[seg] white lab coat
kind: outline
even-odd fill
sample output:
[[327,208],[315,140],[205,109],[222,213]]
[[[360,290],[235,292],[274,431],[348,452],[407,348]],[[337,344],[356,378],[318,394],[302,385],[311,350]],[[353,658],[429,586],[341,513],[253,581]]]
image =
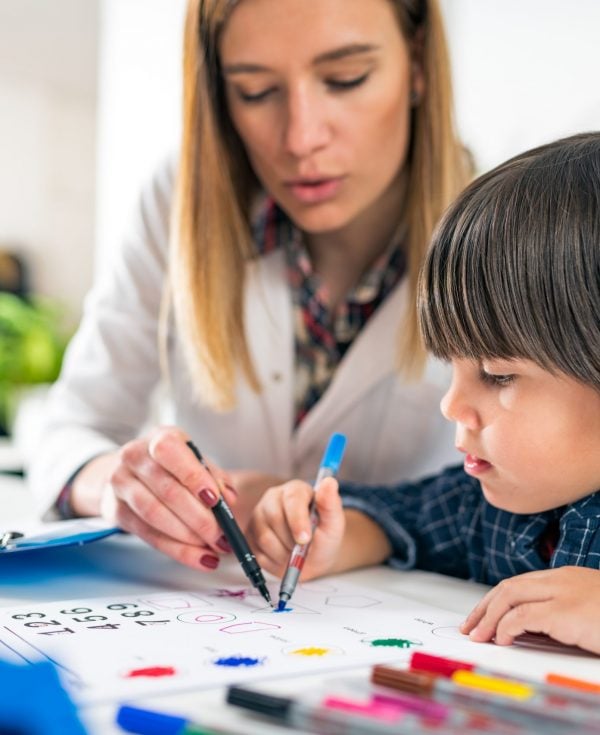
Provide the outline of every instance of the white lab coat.
[[[187,431],[205,455],[226,469],[255,469],[286,477],[313,478],[329,435],[337,430],[349,438],[340,478],[368,484],[389,483],[420,477],[458,460],[451,425],[440,416],[439,403],[449,380],[448,367],[432,359],[421,383],[404,383],[395,368],[399,322],[407,300],[407,281],[402,281],[369,320],[344,357],[328,389],[296,430],[293,426],[294,339],[291,296],[287,281],[283,251],[277,250],[249,264],[246,294],[246,321],[251,355],[264,390],[256,395],[240,377],[237,392],[237,407],[221,415],[195,403],[178,336],[173,329],[169,337],[170,387],[168,398],[169,420]],[[87,298],[81,327],[69,346],[61,377],[50,394],[42,440],[30,468],[30,482],[41,512],[47,515],[68,478],[90,458],[119,446],[139,434],[148,418],[149,398],[160,379],[157,331],[158,314],[166,265],[173,167],[167,166],[159,171],[142,195],[134,226],[114,262]]]

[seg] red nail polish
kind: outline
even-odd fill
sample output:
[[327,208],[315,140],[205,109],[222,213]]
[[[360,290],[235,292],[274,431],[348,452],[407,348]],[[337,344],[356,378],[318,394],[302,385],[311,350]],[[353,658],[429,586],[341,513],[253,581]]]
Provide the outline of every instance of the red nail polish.
[[231,552],[232,548],[227,539],[225,536],[221,536],[217,541],[216,544],[220,549],[227,553]]
[[217,495],[209,488],[202,488],[198,493],[199,498],[203,501],[206,506],[210,508],[214,507],[218,501]]
[[208,555],[203,555],[200,559],[200,563],[204,566],[210,569],[216,569],[219,564],[219,560],[216,556]]

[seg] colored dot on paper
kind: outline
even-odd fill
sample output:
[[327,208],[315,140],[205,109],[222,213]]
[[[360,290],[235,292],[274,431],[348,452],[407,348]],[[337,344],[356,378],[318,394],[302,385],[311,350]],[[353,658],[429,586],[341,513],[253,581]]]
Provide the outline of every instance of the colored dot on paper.
[[262,659],[247,657],[241,657],[232,656],[220,658],[214,661],[215,665],[227,667],[250,667],[258,665],[262,663]]
[[384,638],[371,641],[371,645],[375,647],[389,647],[404,648],[408,648],[412,645],[412,641],[406,639],[394,638]]
[[172,667],[164,667],[156,666],[154,667],[150,667],[132,670],[125,674],[126,678],[146,677],[155,678],[169,676],[173,676],[176,674],[176,670]]
[[327,655],[331,650],[327,648],[311,647],[302,648],[292,651],[292,654],[296,655],[309,656],[322,656]]

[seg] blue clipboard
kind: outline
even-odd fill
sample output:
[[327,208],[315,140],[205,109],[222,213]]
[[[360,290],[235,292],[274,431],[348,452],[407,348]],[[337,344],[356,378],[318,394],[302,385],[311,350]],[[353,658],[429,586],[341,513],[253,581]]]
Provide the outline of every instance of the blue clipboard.
[[22,552],[28,552],[53,548],[81,545],[105,538],[121,531],[118,527],[112,526],[102,519],[98,518],[81,518],[48,523],[40,523],[27,530],[10,530],[0,533],[0,555]]

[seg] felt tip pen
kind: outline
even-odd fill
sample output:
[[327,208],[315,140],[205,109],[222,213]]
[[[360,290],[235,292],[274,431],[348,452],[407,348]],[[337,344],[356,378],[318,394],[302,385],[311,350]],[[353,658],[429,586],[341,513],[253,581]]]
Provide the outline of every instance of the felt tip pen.
[[[287,602],[292,598],[310,546],[310,541],[305,544],[297,544],[293,547],[288,565],[282,580],[279,593],[278,611],[284,611]],[[326,448],[314,485],[315,490],[323,479],[327,477],[334,477],[337,473],[342,460],[346,444],[346,436],[336,432],[331,437]],[[313,534],[318,522],[318,515],[313,494],[309,509],[312,530]]]
[[159,712],[124,705],[119,708],[117,713],[116,722],[124,731],[141,735],[224,735],[227,731],[219,729],[208,728],[191,722],[185,718]]
[[231,704],[261,715],[289,727],[313,733],[326,733],[330,735],[386,735],[404,733],[412,735],[423,732],[422,725],[418,723],[416,718],[403,719],[403,713],[397,710],[379,708],[379,717],[360,716],[353,707],[341,708],[331,699],[329,707],[326,702],[317,705],[299,702],[287,697],[272,695],[237,686],[230,686],[227,693],[226,701]]
[[434,699],[439,702],[464,707],[470,707],[507,721],[538,731],[542,729],[547,733],[554,732],[600,733],[600,722],[588,709],[568,706],[565,700],[552,701],[550,697],[539,696],[529,685],[479,675],[463,670],[456,671],[449,679],[428,672],[406,671],[384,665],[376,665],[372,671],[371,681],[376,684]]
[[[600,705],[600,699],[583,686],[575,687],[569,690],[567,683],[570,679],[556,675],[546,675],[544,682],[531,680],[519,675],[509,675],[467,662],[417,651],[412,654],[410,661],[410,670],[426,672],[447,678],[451,678],[456,671],[467,671],[480,675],[506,681],[527,685],[539,694],[552,697],[553,699],[560,698],[567,700],[570,705],[591,708],[596,712]],[[595,691],[600,692],[600,684]]]
[[[271,607],[274,607],[260,566],[250,548],[229,506],[221,495],[211,509],[219,525],[238,560],[246,576],[249,580]],[[202,455],[192,441],[187,441],[187,445],[211,476],[217,482]]]

